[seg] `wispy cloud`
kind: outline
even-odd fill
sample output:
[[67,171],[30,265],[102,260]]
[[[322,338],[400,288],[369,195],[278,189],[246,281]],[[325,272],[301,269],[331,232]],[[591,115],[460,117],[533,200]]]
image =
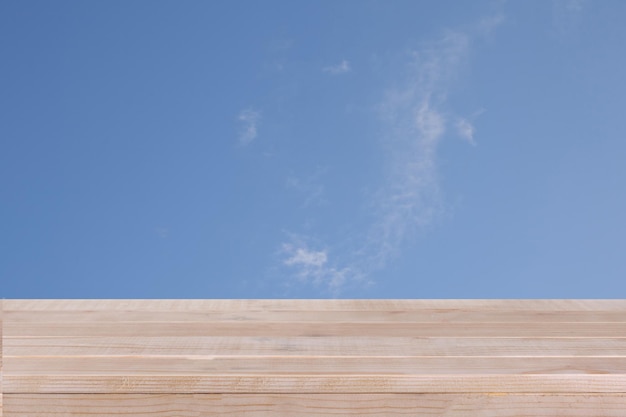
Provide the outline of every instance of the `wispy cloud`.
[[484,113],[486,110],[481,108],[466,117],[458,117],[455,125],[458,136],[465,141],[474,146],[478,145],[475,139],[476,130],[474,120]]
[[253,109],[248,108],[240,112],[238,116],[238,121],[240,122],[239,139],[239,144],[243,146],[250,144],[257,136],[257,126],[261,118],[261,113]]
[[343,74],[347,73],[351,71],[351,67],[349,61],[347,60],[342,60],[339,64],[335,65],[328,66],[323,68],[322,71],[331,74],[336,75]]
[[305,246],[298,247],[291,244],[284,244],[283,249],[287,255],[287,257],[283,263],[288,266],[293,266],[295,265],[304,267],[305,269],[310,268],[322,268],[327,262],[327,251],[314,251],[310,250]]
[[282,264],[291,270],[299,281],[305,284],[311,284],[316,287],[321,287],[327,290],[334,296],[338,295],[343,287],[350,281],[358,280],[360,274],[356,270],[350,267],[346,267],[340,268],[333,265],[329,259],[328,249],[316,250],[310,249],[307,243],[300,237],[292,236],[290,241],[282,244],[281,251],[283,258]]
[[381,111],[387,132],[383,142],[387,150],[388,171],[379,190],[375,195],[376,218],[368,234],[366,253],[372,269],[383,268],[400,250],[407,240],[413,237],[420,229],[429,225],[442,214],[443,208],[437,163],[439,145],[448,128],[449,118],[443,110],[451,83],[468,57],[470,41],[468,34],[460,32],[449,32],[437,41],[424,45],[410,54],[411,58],[408,64],[409,74],[396,88],[388,91],[381,105]]
[[342,241],[335,241],[333,245],[322,245],[322,249],[312,249],[308,238],[291,239],[281,245],[282,264],[303,282],[324,285],[334,293],[339,293],[350,284],[371,282],[369,276],[388,265],[410,241],[444,214],[445,206],[439,177],[438,158],[440,144],[450,130],[454,131],[470,143],[475,143],[475,130],[472,120],[479,113],[467,118],[456,117],[450,110],[447,98],[452,92],[455,81],[468,62],[474,37],[486,36],[504,20],[501,16],[482,20],[464,31],[449,31],[434,41],[422,43],[420,47],[407,53],[404,76],[383,94],[378,109],[381,120],[381,147],[384,152],[385,167],[379,183],[365,206],[371,208],[370,222],[361,231]]
[[463,139],[472,145],[476,145],[476,141],[474,139],[475,126],[468,120],[464,118],[457,119],[456,127],[458,135]]

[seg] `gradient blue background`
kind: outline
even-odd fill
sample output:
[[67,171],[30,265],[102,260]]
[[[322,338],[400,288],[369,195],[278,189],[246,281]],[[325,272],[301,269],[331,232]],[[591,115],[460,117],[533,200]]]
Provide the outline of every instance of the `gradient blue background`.
[[0,8],[0,298],[327,298],[624,298],[626,290],[626,2],[620,1],[237,1],[1,1]]

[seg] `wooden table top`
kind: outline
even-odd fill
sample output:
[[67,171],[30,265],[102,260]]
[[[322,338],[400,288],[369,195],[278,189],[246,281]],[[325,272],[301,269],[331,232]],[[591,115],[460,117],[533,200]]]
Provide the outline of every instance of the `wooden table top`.
[[348,415],[477,416],[560,415],[556,411],[568,408],[568,415],[626,416],[626,300],[3,300],[0,310],[1,349],[0,386],[0,410],[5,416],[116,415],[172,416],[227,415],[266,416],[281,415]]

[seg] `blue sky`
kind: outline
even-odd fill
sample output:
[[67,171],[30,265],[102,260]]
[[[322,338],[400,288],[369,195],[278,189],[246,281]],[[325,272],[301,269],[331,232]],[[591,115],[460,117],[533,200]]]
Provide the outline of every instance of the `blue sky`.
[[0,5],[0,296],[14,298],[623,298],[626,291],[626,2],[620,1],[262,1],[4,1]]

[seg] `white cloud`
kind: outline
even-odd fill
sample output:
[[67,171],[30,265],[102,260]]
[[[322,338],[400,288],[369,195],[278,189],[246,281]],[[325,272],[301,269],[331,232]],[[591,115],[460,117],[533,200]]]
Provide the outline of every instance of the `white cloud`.
[[[290,270],[301,281],[324,286],[336,295],[352,284],[372,283],[369,276],[388,265],[418,233],[444,215],[444,200],[439,178],[438,159],[440,145],[450,128],[470,143],[475,144],[475,131],[473,120],[482,110],[466,118],[459,118],[451,114],[447,100],[456,79],[467,64],[473,38],[487,35],[504,20],[502,16],[482,20],[465,31],[449,31],[437,40],[424,43],[407,55],[405,76],[394,83],[395,87],[386,91],[379,104],[381,120],[381,147],[384,152],[385,168],[379,184],[374,186],[367,205],[371,209],[368,224],[361,223],[361,231],[343,240],[339,239],[321,249],[310,249],[309,239],[293,239],[282,245],[282,265]],[[297,187],[301,184],[294,179],[292,186]]]
[[436,145],[436,143],[442,136],[445,130],[445,121],[442,115],[431,107],[428,98],[425,98],[416,114],[416,124],[419,134],[419,140],[427,145]]
[[443,109],[450,85],[468,57],[470,40],[468,34],[457,32],[449,32],[440,39],[412,52],[412,58],[408,65],[411,70],[410,75],[396,88],[388,92],[380,107],[387,131],[383,142],[387,150],[387,173],[375,197],[376,217],[368,234],[367,245],[363,252],[367,254],[370,269],[382,268],[399,253],[405,242],[415,236],[420,229],[429,225],[443,213],[443,207],[437,163],[437,156],[439,145],[447,130],[448,121]]
[[475,128],[472,123],[468,120],[464,118],[460,118],[456,124],[457,132],[460,137],[472,145],[477,145],[474,138]]
[[351,71],[351,67],[349,61],[345,60],[342,60],[339,64],[331,66],[324,67],[322,70],[325,72],[335,75],[343,74]]
[[456,127],[456,131],[459,137],[473,146],[477,145],[475,138],[476,129],[474,124],[474,120],[484,113],[485,109],[481,108],[466,117],[461,117],[457,118],[455,126]]
[[324,266],[327,261],[327,255],[326,251],[312,251],[305,247],[296,247],[291,244],[283,244],[283,250],[290,255],[284,260],[283,264],[290,266],[296,265],[308,268],[312,267],[317,268]]
[[241,124],[239,134],[239,143],[243,146],[247,145],[253,141],[257,136],[257,126],[261,118],[261,112],[251,109],[246,109],[241,111],[238,118]]
[[359,275],[357,271],[350,267],[345,267],[341,268],[331,264],[329,261],[328,250],[311,250],[301,237],[292,237],[291,241],[282,244],[281,251],[283,257],[282,264],[290,269],[297,279],[304,284],[311,284],[317,287],[323,287],[330,292],[332,296],[337,296],[348,282],[358,280]]

